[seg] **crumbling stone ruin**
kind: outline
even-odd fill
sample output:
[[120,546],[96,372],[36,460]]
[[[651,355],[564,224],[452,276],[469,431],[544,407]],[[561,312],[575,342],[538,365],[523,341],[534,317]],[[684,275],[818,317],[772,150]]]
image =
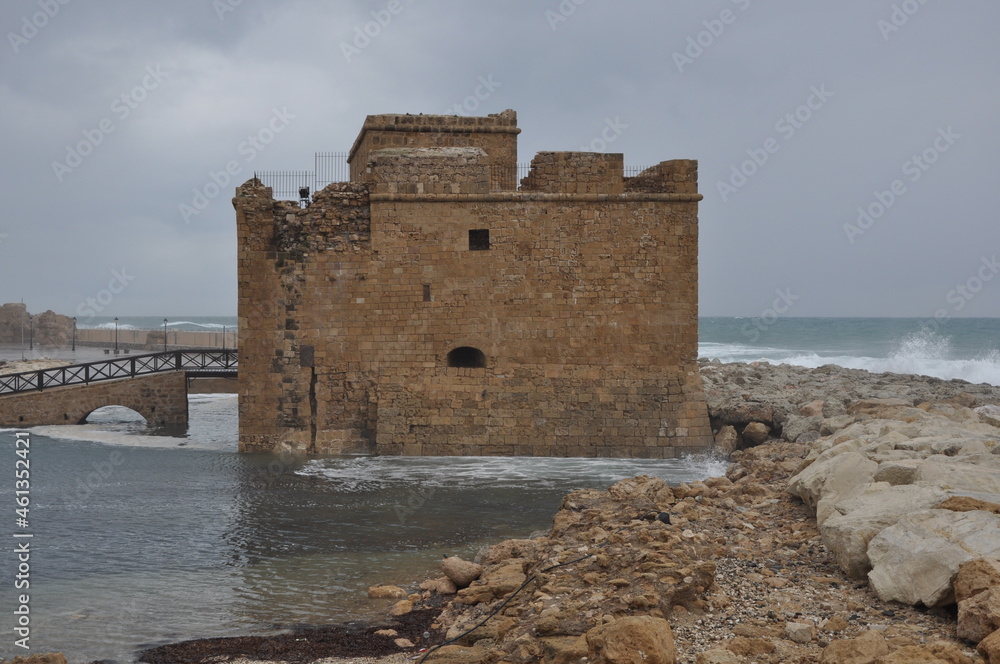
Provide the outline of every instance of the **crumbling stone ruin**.
[[667,160],[631,179],[624,176],[622,154],[539,152],[518,188],[516,113],[510,110],[486,117],[369,115],[349,155],[351,182],[332,184],[315,194],[307,208],[294,201],[274,201],[271,190],[254,178],[237,189],[235,199],[239,250],[240,449],[247,452],[364,453],[419,455],[517,455],[670,458],[711,447],[712,439],[697,359],[697,161]]
[[49,346],[70,346],[75,323],[73,318],[55,313],[50,310],[32,316],[23,303],[8,303],[0,306],[0,343],[7,344]]

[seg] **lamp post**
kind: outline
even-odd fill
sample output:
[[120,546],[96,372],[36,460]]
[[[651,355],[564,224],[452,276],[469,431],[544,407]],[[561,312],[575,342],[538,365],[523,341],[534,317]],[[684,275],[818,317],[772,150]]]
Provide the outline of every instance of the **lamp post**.
[[163,349],[165,353],[167,350],[167,327],[168,319],[164,318],[163,322],[164,330],[164,336]]
[[222,350],[225,351],[226,349],[226,327],[227,326],[223,325],[222,332]]
[[29,316],[29,350],[33,350],[33,316]]
[[75,345],[77,326],[77,318],[73,317],[72,343],[71,350],[75,352]]
[[119,317],[114,317],[115,329],[114,353],[119,355],[118,341]]

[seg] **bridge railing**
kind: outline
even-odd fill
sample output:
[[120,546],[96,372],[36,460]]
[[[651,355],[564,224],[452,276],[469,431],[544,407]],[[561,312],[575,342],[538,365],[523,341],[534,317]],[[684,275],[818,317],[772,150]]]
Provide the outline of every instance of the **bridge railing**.
[[234,350],[174,350],[79,364],[56,367],[4,375],[0,375],[0,395],[12,394],[73,385],[85,385],[95,382],[120,379],[173,371],[192,371],[203,375],[231,373],[238,369],[238,353]]

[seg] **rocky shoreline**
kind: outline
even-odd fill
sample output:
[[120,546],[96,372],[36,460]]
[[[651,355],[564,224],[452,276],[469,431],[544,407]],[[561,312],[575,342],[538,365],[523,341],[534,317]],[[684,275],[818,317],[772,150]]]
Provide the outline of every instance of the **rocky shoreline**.
[[[392,609],[397,613],[443,593],[457,592],[436,622],[447,640],[460,639],[430,654],[426,662],[679,662],[703,664],[802,662],[1000,664],[1000,459],[1000,388],[924,377],[869,373],[830,366],[812,370],[782,365],[705,363],[702,369],[716,436],[731,446],[733,463],[724,477],[673,487],[651,477],[625,480],[604,491],[579,491],[566,496],[547,537],[503,542],[481,553],[476,566],[456,574],[454,561],[442,564],[447,576],[422,583],[423,595],[400,600]],[[473,632],[459,636],[501,605],[499,613]]]
[[704,362],[702,372],[717,440],[730,449],[732,462],[725,476],[673,487],[658,479],[642,477],[621,481],[605,491],[583,490],[566,495],[547,536],[499,543],[480,552],[475,561],[443,560],[441,576],[407,588],[373,587],[393,617],[434,616],[423,634],[374,625],[367,635],[389,658],[317,659],[308,635],[278,658],[272,644],[243,649],[185,651],[186,662],[403,662],[413,660],[440,663],[505,662],[671,662],[714,664],[801,662],[868,664],[1000,664],[1000,407],[1000,388],[915,376],[876,374],[833,367],[817,368]]

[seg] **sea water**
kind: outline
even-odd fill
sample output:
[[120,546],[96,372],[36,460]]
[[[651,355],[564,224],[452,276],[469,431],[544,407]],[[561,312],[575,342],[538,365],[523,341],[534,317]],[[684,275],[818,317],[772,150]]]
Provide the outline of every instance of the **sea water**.
[[[16,527],[14,471],[16,430],[1,430],[0,505],[8,506],[0,571],[0,655],[29,654],[14,645],[19,594],[30,595],[30,652],[63,651],[74,663],[106,658],[128,663],[142,646],[192,638],[267,633],[296,624],[326,624],[384,614],[387,604],[366,599],[368,585],[407,582],[438,575],[438,561],[445,555],[473,556],[483,545],[548,529],[563,494],[580,487],[600,488],[642,472],[675,482],[690,481],[725,472],[725,462],[709,458],[673,461],[553,459],[346,457],[293,460],[277,456],[236,454],[236,395],[191,395],[190,426],[186,437],[158,435],[130,410],[115,406],[97,411],[86,425],[37,427],[26,430],[30,441],[30,509],[27,528]],[[30,533],[29,589],[14,589],[19,563],[14,533]]]
[[[116,406],[94,412],[88,424],[0,431],[0,506],[6,505],[7,520],[0,527],[0,656],[62,650],[73,663],[105,658],[128,663],[142,646],[184,639],[269,632],[296,624],[327,624],[384,612],[385,603],[365,599],[365,588],[377,583],[403,583],[435,574],[442,555],[472,556],[486,544],[547,529],[563,495],[576,488],[603,488],[620,479],[644,472],[676,483],[724,473],[724,461],[702,457],[675,461],[584,459],[342,457],[300,460],[237,453],[236,395],[191,395],[189,429],[183,437],[150,430],[136,413]],[[1000,385],[1000,320],[953,320],[937,331],[913,319],[784,319],[773,321],[713,318],[701,320],[700,355],[730,361],[772,361],[816,366],[832,363],[880,371],[912,372]],[[17,434],[30,439],[30,503],[27,527],[17,526],[15,476]],[[30,652],[15,646],[20,594],[29,594]],[[26,589],[16,589],[21,563],[14,534],[31,534]],[[95,349],[77,349],[80,354],[34,349],[28,357],[51,355],[88,362]],[[19,359],[25,348],[0,349],[0,359]],[[187,319],[203,325],[231,325],[230,319]]]

